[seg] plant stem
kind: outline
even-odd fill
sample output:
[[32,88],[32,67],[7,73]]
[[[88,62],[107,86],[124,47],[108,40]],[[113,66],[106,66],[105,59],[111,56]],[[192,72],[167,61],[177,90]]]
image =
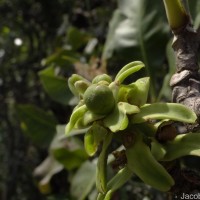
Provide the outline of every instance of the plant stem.
[[[190,20],[189,14],[188,14],[186,10],[187,9],[187,3],[188,2],[184,1],[184,6],[181,0],[163,0],[169,24],[172,30],[176,30],[181,28],[185,26]],[[186,8],[185,7],[186,5]]]

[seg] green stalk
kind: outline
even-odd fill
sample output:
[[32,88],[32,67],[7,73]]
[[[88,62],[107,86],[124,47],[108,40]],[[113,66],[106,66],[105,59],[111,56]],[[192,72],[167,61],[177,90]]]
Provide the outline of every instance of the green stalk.
[[[183,4],[182,1],[183,0],[163,0],[169,24],[172,30],[176,30],[180,28],[184,27],[188,24],[190,20],[189,17],[189,13],[187,13],[186,9]],[[184,3],[185,4],[186,4],[185,0]]]

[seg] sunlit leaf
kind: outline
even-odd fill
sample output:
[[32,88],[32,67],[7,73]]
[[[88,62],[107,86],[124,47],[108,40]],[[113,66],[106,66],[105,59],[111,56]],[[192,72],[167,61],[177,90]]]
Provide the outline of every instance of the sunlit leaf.
[[134,123],[141,123],[149,120],[156,119],[168,119],[176,121],[184,122],[189,123],[193,123],[196,121],[197,117],[195,113],[193,112],[188,108],[181,104],[171,103],[156,103],[152,104],[144,105],[144,106],[140,108],[140,113],[137,114],[132,117],[131,122]]
[[[117,75],[115,79],[117,81],[121,84],[127,77],[138,71],[145,66],[144,65],[142,62],[136,62],[136,65],[135,62],[131,62],[133,63],[130,63],[124,67],[125,68],[130,65],[130,67],[129,68],[121,72],[121,70],[120,71]],[[122,69],[123,70],[123,67]]]

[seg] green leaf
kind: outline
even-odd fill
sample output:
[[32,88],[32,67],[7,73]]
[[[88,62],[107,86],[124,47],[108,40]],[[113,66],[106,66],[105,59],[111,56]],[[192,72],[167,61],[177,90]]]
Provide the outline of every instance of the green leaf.
[[72,97],[72,95],[67,85],[67,80],[64,78],[60,76],[56,76],[55,73],[55,71],[53,67],[49,67],[39,72],[40,79],[43,86],[45,90],[52,99],[57,102],[66,105],[68,105]]
[[33,105],[17,105],[16,109],[17,113],[18,116],[21,123],[21,127],[24,132],[34,143],[43,147],[47,147],[53,138],[56,132],[56,125],[57,123],[54,117],[46,112],[37,107]]
[[173,141],[170,141],[163,145],[166,151],[165,157],[160,159],[160,160],[169,161],[182,157],[187,155],[200,156],[200,133],[189,133],[185,134],[181,134],[177,136],[176,137]]
[[189,123],[193,123],[196,121],[197,117],[195,113],[185,106],[181,104],[173,103],[155,103],[153,104],[147,104],[141,107],[140,109],[140,113],[137,114],[132,117],[131,120],[132,123],[141,123],[149,120],[156,119],[168,119],[176,121],[184,122]]
[[83,163],[75,174],[72,178],[70,191],[72,196],[77,200],[84,200],[87,196],[95,184],[96,172],[96,165],[93,163],[89,161],[87,161]]
[[155,159],[157,160],[161,160],[166,154],[166,150],[162,144],[155,140],[153,140],[151,144],[151,152]]
[[93,156],[96,152],[98,149],[98,147],[100,143],[104,138],[108,132],[105,128],[95,123],[95,124],[92,125],[92,126],[87,132],[84,137],[84,143],[85,149],[89,156]]
[[141,133],[136,133],[134,136],[134,142],[126,149],[127,165],[129,168],[131,170],[145,183],[150,185],[155,188],[161,191],[169,191],[172,186],[174,185],[174,181],[173,179],[163,166],[158,162],[157,161],[152,154],[148,145],[143,141],[143,137]]
[[132,169],[131,171],[126,165],[123,169],[119,170],[115,176],[108,182],[108,187],[107,185],[108,190],[112,190],[113,192],[118,189],[122,187],[133,175]]
[[68,42],[71,46],[73,50],[77,50],[78,49],[84,45],[86,45],[90,38],[89,34],[85,32],[80,29],[74,27],[70,27],[67,32],[67,38]]
[[65,148],[60,148],[52,150],[53,154],[57,161],[58,160],[67,170],[71,170],[80,166],[88,157],[86,153],[83,148],[79,148],[74,150],[70,150]]
[[77,54],[77,52],[74,52],[70,50],[62,49],[58,49],[55,53],[44,59],[42,62],[43,65],[48,66],[52,65],[54,66],[58,66],[68,70],[72,68],[71,65],[72,64],[76,62],[80,61],[80,55]]

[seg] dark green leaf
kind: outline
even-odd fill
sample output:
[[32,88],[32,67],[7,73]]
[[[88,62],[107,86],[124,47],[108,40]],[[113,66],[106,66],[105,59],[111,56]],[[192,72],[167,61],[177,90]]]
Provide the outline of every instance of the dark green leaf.
[[55,53],[51,55],[42,61],[42,64],[47,66],[50,65],[59,66],[61,67],[69,70],[71,67],[72,69],[71,64],[72,64],[79,61],[80,60],[79,56],[80,57],[77,53],[78,52],[74,52],[70,50],[62,49],[58,49]]
[[74,50],[76,50],[84,45],[86,45],[90,38],[89,34],[78,29],[74,27],[73,27],[69,28],[69,29],[67,33],[67,36],[68,42]]
[[71,150],[64,148],[58,148],[60,149],[55,149],[53,150],[53,154],[58,161],[62,164],[64,165],[64,166],[67,170],[71,170],[80,166],[88,157],[84,149],[80,148],[72,150]]
[[173,141],[170,141],[163,145],[166,151],[165,157],[160,159],[160,160],[169,161],[185,156],[190,155],[196,156],[200,156],[200,134],[198,133],[188,133],[186,134],[181,134],[176,137]]
[[53,138],[53,137],[56,132],[56,123],[57,123],[53,116],[33,105],[18,105],[16,108],[19,119],[20,120],[22,129],[28,137],[30,137],[33,142],[41,146],[47,146]]
[[50,67],[43,70],[39,73],[42,84],[45,90],[51,98],[55,101],[65,105],[68,105],[72,97],[72,94],[67,85],[67,79],[64,78],[60,76],[56,76],[55,73],[55,71],[53,67]]

